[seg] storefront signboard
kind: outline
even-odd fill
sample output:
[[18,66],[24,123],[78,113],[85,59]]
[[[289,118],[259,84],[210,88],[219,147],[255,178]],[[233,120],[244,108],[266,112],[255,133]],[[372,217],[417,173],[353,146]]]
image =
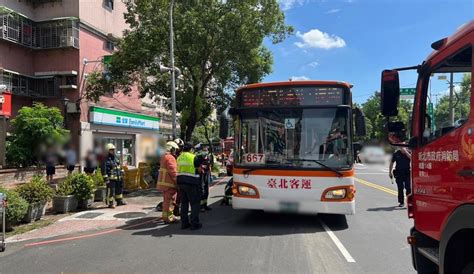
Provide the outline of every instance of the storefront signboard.
[[90,123],[97,124],[113,126],[133,128],[137,128],[153,130],[159,130],[160,118],[136,113],[132,113],[128,112],[105,108],[97,107],[90,107]]

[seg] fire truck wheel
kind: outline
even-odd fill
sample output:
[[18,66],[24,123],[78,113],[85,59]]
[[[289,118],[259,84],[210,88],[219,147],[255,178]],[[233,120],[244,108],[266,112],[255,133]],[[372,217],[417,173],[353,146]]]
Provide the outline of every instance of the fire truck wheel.
[[474,273],[474,260],[473,262],[469,262],[463,269],[461,273],[462,274],[470,274]]

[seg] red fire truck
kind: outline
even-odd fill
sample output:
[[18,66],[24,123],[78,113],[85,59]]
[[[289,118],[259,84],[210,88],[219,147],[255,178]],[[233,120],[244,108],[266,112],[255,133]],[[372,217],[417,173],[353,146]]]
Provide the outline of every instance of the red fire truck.
[[[407,198],[408,210],[408,217],[415,220],[408,239],[411,248],[414,268],[420,273],[474,273],[474,113],[470,109],[474,102],[473,89],[471,82],[471,76],[474,70],[473,64],[474,34],[474,20],[459,28],[453,36],[435,42],[431,45],[434,50],[421,65],[388,70],[383,71],[381,88],[382,114],[387,117],[387,133],[398,138],[389,138],[393,145],[409,147],[412,151],[412,185],[413,193]],[[398,116],[397,106],[400,98],[399,71],[415,69],[418,73],[410,134],[405,133],[405,126],[402,122],[390,121],[390,117]],[[402,95],[407,95],[404,89]],[[435,98],[441,96],[440,100]]]

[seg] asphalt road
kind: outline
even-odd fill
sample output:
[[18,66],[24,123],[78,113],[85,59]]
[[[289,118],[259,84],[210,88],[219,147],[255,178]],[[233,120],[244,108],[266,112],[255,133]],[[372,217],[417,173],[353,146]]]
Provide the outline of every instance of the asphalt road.
[[223,185],[216,186],[211,191],[213,211],[200,215],[204,226],[200,231],[180,230],[179,225],[166,226],[156,220],[155,213],[144,219],[134,221],[121,229],[105,234],[65,241],[30,247],[24,247],[25,243],[12,244],[5,254],[0,255],[0,273],[116,272],[153,273],[159,272],[172,273],[193,272],[242,273],[413,273],[409,248],[405,239],[413,222],[407,218],[406,210],[396,208],[395,186],[391,185],[386,168],[382,166],[359,167],[356,171],[356,177],[364,181],[356,182],[356,215],[343,218],[328,215],[308,216],[274,214],[248,211],[234,211],[231,207],[219,206],[220,197],[215,197],[223,194]]

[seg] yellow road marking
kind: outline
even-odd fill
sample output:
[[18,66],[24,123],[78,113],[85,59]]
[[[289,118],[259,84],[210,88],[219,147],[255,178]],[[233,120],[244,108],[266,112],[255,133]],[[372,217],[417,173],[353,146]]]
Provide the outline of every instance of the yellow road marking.
[[359,178],[355,178],[356,181],[360,183],[368,186],[385,192],[396,196],[398,195],[397,191],[387,188],[383,186],[366,181]]

